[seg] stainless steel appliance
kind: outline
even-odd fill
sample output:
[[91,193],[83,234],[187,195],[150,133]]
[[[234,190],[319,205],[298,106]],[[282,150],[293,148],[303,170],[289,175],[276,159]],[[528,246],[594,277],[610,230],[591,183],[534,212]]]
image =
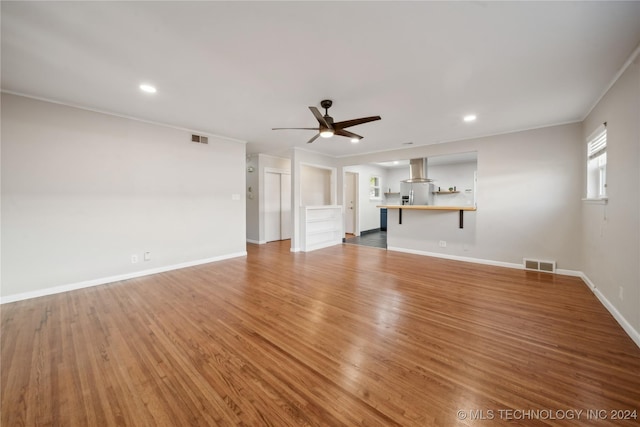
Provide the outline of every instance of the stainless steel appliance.
[[405,182],[401,182],[401,196],[403,205],[434,205],[434,184],[430,182],[417,182],[411,183]]
[[427,178],[427,158],[410,159],[410,178],[401,182],[401,199],[403,205],[434,205],[434,186],[431,179]]

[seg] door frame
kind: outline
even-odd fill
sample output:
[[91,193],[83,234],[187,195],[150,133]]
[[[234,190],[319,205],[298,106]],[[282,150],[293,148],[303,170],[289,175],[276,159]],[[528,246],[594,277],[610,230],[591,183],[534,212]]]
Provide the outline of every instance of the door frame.
[[[266,167],[263,169],[262,180],[266,187],[267,174],[279,174],[281,179],[283,175],[287,175],[291,181],[291,170],[276,168]],[[263,231],[264,243],[268,243],[266,236],[266,219],[264,210],[266,188],[264,188],[265,191],[262,191],[260,195],[261,197],[260,206],[261,204],[260,220]],[[293,216],[294,215],[290,214],[290,220],[289,229],[291,230],[291,234],[293,234]],[[293,208],[292,197],[292,188],[291,186],[290,200],[291,204],[290,209],[291,211]],[[282,205],[281,207],[281,225],[282,223]],[[287,240],[292,238],[291,235]],[[282,230],[282,224],[281,227]]]
[[355,183],[354,188],[354,207],[353,211],[354,219],[354,236],[360,236],[359,206],[360,202],[360,176],[359,172],[349,171],[344,171],[343,176],[343,204],[345,212],[344,223],[344,230],[346,230],[346,218],[348,206],[347,205],[347,193],[346,189],[347,183],[347,174],[353,175]]

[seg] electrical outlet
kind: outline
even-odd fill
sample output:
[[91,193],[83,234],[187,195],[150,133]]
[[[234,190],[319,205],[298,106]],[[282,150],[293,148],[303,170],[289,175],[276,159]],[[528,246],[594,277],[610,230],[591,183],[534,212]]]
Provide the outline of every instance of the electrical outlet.
[[136,263],[138,262],[138,255],[131,255],[131,263],[135,264]]
[[145,252],[144,255],[144,261],[147,261],[151,260],[151,256],[150,252]]
[[623,291],[624,289],[621,285],[619,288],[619,299],[622,300],[623,300]]
[[442,240],[440,241],[439,242],[439,246],[444,248],[445,247],[447,246],[447,242]]

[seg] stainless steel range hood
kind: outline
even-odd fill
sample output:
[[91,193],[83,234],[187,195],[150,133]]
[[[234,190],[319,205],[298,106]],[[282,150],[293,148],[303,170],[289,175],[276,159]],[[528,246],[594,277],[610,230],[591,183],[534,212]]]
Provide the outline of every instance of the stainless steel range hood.
[[410,178],[402,181],[406,183],[421,183],[432,182],[432,179],[427,178],[427,158],[419,158],[415,159],[410,159]]

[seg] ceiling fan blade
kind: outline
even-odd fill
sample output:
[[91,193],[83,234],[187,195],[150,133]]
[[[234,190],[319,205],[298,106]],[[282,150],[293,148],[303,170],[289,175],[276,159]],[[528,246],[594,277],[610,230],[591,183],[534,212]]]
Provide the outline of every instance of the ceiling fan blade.
[[312,106],[309,106],[309,108],[320,124],[322,126],[329,129],[333,129],[333,128],[325,119],[317,108]]
[[378,120],[382,120],[380,116],[370,116],[372,117],[367,117],[349,120],[340,122],[334,123],[334,127],[337,128],[345,128],[357,125],[374,121]]
[[347,137],[352,138],[356,138],[360,140],[364,138],[363,137],[354,133],[348,131],[343,129],[336,129],[335,131],[335,135],[338,135]]
[[321,135],[318,133],[307,142],[308,144],[313,142],[314,141]]
[[314,130],[318,131],[320,129],[318,128],[272,128],[272,130],[285,130],[289,129],[304,130]]

